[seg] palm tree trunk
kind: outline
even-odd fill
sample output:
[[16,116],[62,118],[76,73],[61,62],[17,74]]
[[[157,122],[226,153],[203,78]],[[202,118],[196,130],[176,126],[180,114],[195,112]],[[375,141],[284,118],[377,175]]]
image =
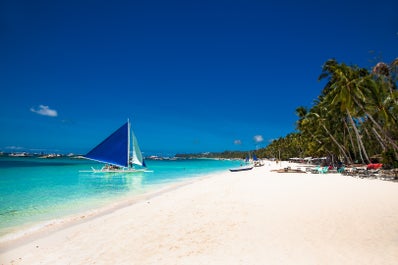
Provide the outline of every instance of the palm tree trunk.
[[[344,120],[344,124],[347,130],[350,142],[355,154],[355,148],[356,150],[355,146],[351,131],[349,128],[349,127],[346,120]],[[351,154],[349,154],[349,155],[352,160]]]
[[369,118],[372,122],[383,135],[387,140],[388,142],[393,148],[394,153],[397,160],[398,160],[398,146],[393,139],[391,139],[387,133],[374,119],[368,112],[365,112],[365,113]]
[[335,144],[337,145],[345,159],[350,163],[352,163],[352,161],[347,155],[345,150],[343,146],[338,143],[338,142],[334,137],[329,131],[323,123],[322,126],[326,132]]
[[349,111],[346,108],[346,111],[352,126],[356,135],[358,146],[360,152],[359,153],[362,163],[365,163],[363,156],[365,156],[366,162],[367,163],[371,162],[370,161],[365,148],[363,144],[362,140],[357,128]]
[[386,152],[386,146],[384,145],[384,141],[377,131],[374,127],[372,127],[372,131],[374,135],[375,135],[378,140],[378,141],[381,146],[384,152],[385,150]]
[[[382,134],[385,138],[386,139],[388,144],[392,146],[395,158],[398,160],[398,146],[396,143],[381,126],[373,117],[370,113],[366,111],[362,104],[361,104],[356,100],[354,98],[355,103],[363,110],[365,114]],[[382,144],[379,140],[379,143],[382,147]]]
[[319,143],[317,144],[323,144],[321,143],[323,142],[318,139],[317,138],[314,134],[310,132],[309,134],[311,135],[312,139],[313,139]]

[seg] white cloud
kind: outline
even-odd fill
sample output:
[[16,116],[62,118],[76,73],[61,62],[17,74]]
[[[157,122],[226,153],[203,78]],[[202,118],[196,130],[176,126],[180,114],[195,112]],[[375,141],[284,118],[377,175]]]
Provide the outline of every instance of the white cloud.
[[58,115],[57,111],[49,108],[49,106],[41,105],[40,104],[38,108],[33,108],[33,107],[29,110],[40,115],[52,117],[57,117]]
[[257,143],[263,142],[264,140],[262,135],[255,135],[253,138],[253,140]]
[[241,140],[237,139],[238,140],[234,140],[234,144],[237,145],[241,145],[242,144]]

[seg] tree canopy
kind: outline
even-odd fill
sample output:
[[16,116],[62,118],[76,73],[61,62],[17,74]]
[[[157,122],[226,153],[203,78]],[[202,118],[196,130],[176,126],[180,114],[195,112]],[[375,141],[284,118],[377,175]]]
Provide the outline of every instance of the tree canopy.
[[327,83],[311,108],[300,106],[296,109],[298,119],[296,126],[297,131],[273,141],[264,150],[260,150],[261,155],[277,157],[281,152],[281,158],[313,156],[330,156],[345,163],[369,163],[376,159],[381,160],[387,165],[398,168],[398,101],[397,80],[398,58],[389,64],[379,63],[370,71],[355,65],[350,66],[332,59],[324,64],[319,80],[327,79]]

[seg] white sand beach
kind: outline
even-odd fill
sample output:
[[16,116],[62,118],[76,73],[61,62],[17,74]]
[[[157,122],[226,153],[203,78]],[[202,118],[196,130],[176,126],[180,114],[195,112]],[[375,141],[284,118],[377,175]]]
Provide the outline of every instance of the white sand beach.
[[32,237],[13,242],[2,243],[0,250],[0,264],[207,264],[386,264],[398,264],[398,184],[380,180],[358,179],[338,174],[307,174],[270,172],[271,167],[282,167],[267,161],[266,166],[249,171],[236,173],[227,172],[208,177],[141,199],[95,217],[87,218],[83,215],[71,225],[49,228]]

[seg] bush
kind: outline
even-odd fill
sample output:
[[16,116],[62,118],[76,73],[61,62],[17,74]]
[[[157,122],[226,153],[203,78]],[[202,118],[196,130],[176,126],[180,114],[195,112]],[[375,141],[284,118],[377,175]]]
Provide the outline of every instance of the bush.
[[395,158],[394,153],[392,150],[388,150],[382,153],[382,158],[383,168],[386,169],[398,168],[398,162]]

